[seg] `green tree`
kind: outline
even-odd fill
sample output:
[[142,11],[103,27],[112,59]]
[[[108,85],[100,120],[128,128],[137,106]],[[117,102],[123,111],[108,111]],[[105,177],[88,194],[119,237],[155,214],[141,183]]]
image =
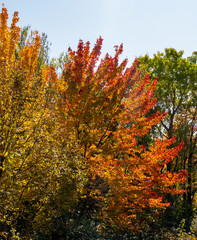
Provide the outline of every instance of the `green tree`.
[[[50,62],[50,58],[49,56],[51,43],[49,42],[47,34],[43,32],[44,33],[39,34],[40,38],[40,46],[38,56],[37,65],[38,63],[38,68],[41,68],[42,65],[46,65],[48,66]],[[16,50],[16,54],[18,57],[18,52],[22,50],[28,43],[31,43],[31,45],[34,41],[34,33],[38,31],[34,30],[33,31],[29,25],[22,28],[21,28],[20,32],[20,36],[18,41],[18,45]]]
[[160,123],[154,133],[157,137],[159,135],[164,138],[171,138],[174,134],[177,138],[177,144],[184,140],[185,147],[179,156],[174,161],[169,163],[166,170],[177,172],[178,170],[183,168],[187,170],[188,174],[187,184],[184,186],[188,191],[184,194],[184,198],[187,203],[187,211],[188,219],[192,214],[192,200],[196,191],[195,187],[196,175],[195,177],[196,167],[196,115],[197,99],[196,95],[197,85],[197,76],[196,55],[195,51],[190,58],[186,59],[183,56],[184,51],[177,51],[172,48],[167,48],[164,53],[157,52],[151,59],[148,55],[138,58],[140,67],[146,69],[149,73],[152,80],[156,77],[159,78],[156,90],[157,102],[154,110],[160,110],[166,112],[167,114],[166,118]]

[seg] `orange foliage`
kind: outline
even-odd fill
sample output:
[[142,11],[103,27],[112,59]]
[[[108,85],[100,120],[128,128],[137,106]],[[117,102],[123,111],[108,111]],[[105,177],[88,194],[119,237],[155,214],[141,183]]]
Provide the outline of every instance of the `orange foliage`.
[[141,79],[140,74],[137,70],[137,59],[132,66],[126,69],[127,59],[119,64],[119,56],[123,50],[122,45],[119,47],[115,47],[115,56],[112,57],[107,54],[104,59],[101,59],[100,64],[97,66],[101,51],[102,41],[100,37],[91,52],[89,41],[85,44],[80,41],[76,52],[69,48],[69,59],[59,79],[52,68],[51,80],[55,88],[61,96],[58,103],[59,109],[61,113],[62,128],[66,132],[76,136],[78,149],[83,152],[84,162],[88,174],[91,181],[95,180],[97,176],[101,177],[109,187],[108,193],[103,194],[102,189],[90,194],[96,196],[105,202],[105,206],[101,214],[104,219],[108,219],[111,223],[116,225],[120,228],[136,228],[133,222],[137,220],[137,214],[144,211],[148,208],[156,208],[161,209],[167,207],[171,203],[164,203],[163,198],[165,193],[179,194],[183,192],[174,186],[185,181],[187,175],[184,171],[174,174],[165,171],[166,164],[174,158],[183,146],[182,144],[175,148],[169,148],[174,141],[174,138],[169,140],[162,141],[158,139],[146,150],[144,146],[138,143],[138,137],[142,137],[148,133],[153,126],[160,122],[165,115],[158,112],[148,118],[146,115],[155,105],[154,90],[158,79],[150,83],[148,75]]

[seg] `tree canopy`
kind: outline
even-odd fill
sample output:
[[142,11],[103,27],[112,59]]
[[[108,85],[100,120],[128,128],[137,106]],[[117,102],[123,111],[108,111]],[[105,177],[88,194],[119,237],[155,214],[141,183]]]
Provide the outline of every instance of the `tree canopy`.
[[[187,172],[184,167],[172,172],[168,165],[177,157],[179,152],[183,147],[183,142],[174,145],[173,131],[164,139],[158,136],[146,146],[139,140],[150,132],[153,127],[161,122],[165,129],[171,129],[171,123],[167,123],[169,119],[177,119],[175,113],[184,114],[185,105],[190,109],[195,97],[191,88],[195,74],[192,63],[180,60],[181,54],[173,50],[167,50],[165,59],[163,55],[156,57],[154,64],[158,65],[157,71],[143,77],[138,68],[138,60],[134,62],[132,66],[127,67],[127,60],[119,61],[119,57],[123,50],[123,45],[116,46],[114,57],[107,54],[100,60],[101,49],[103,40],[100,36],[92,49],[89,42],[85,43],[80,40],[76,51],[69,49],[60,73],[48,64],[44,64],[46,59],[42,52],[42,39],[36,31],[29,39],[23,38],[23,31],[16,25],[19,19],[18,12],[14,14],[11,26],[7,25],[8,13],[3,6],[0,18],[0,157],[0,229],[4,238],[8,237],[12,228],[16,229],[26,239],[30,239],[35,233],[53,238],[54,231],[52,226],[61,218],[70,216],[62,228],[67,229],[73,224],[74,217],[82,218],[89,213],[91,217],[96,215],[102,226],[110,226],[121,231],[130,230],[135,232],[143,228],[150,229],[149,218],[145,217],[147,212],[153,217],[158,217],[162,209],[167,208],[171,204],[165,199],[166,194],[176,195],[185,193],[183,186],[187,177]],[[169,68],[168,62],[164,65],[163,60],[172,62],[174,58],[179,69],[176,80],[173,74],[163,74],[164,84],[161,91],[161,84],[156,77],[165,67]],[[159,100],[154,96],[155,88]],[[188,74],[191,70],[191,83]],[[165,90],[170,86],[172,91]],[[186,83],[182,79],[187,77]],[[147,56],[145,60],[150,61]]]

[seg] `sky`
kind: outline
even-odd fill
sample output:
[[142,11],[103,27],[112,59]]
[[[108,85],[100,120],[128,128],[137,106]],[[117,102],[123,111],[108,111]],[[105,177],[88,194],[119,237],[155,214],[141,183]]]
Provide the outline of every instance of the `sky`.
[[155,53],[159,52],[163,52],[165,48],[174,48],[177,50],[184,50],[184,57],[191,56],[192,52],[197,51],[197,0],[4,0],[0,0],[4,4],[8,11],[9,17],[11,20],[14,11],[18,11],[20,20],[18,26],[22,27],[30,25],[33,30],[46,33],[51,44],[50,57],[58,57],[61,52],[66,52],[70,46],[74,51],[77,47],[78,42],[81,38],[84,42],[90,41],[92,48],[96,42],[96,39],[100,36],[104,39],[102,51],[103,57],[107,52],[112,56],[114,53],[114,46],[123,43],[124,51],[121,58],[127,58],[131,63],[136,57],[148,54],[151,56]]

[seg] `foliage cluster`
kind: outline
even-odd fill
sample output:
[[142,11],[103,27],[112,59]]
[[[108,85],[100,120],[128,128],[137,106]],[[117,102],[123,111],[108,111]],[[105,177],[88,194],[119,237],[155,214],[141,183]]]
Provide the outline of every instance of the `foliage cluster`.
[[[17,27],[18,13],[14,13],[11,26],[7,25],[7,9],[3,7],[0,16],[0,183],[0,239],[150,239],[165,239],[165,234],[160,229],[161,225],[169,229],[169,225],[164,223],[172,218],[174,211],[177,224],[184,218],[185,213],[189,212],[186,222],[186,230],[190,229],[193,212],[193,200],[195,195],[196,119],[196,82],[196,69],[195,54],[187,60],[182,58],[182,53],[168,48],[164,54],[157,53],[152,60],[147,56],[139,58],[128,68],[126,59],[119,64],[119,57],[123,50],[122,45],[115,47],[114,57],[107,55],[99,61],[103,39],[99,38],[91,51],[89,42],[85,43],[80,40],[76,51],[69,49],[67,54],[62,54],[60,58],[50,64],[48,56],[49,46],[46,34],[30,33],[29,27],[21,29]],[[145,70],[150,74],[144,74]]]

